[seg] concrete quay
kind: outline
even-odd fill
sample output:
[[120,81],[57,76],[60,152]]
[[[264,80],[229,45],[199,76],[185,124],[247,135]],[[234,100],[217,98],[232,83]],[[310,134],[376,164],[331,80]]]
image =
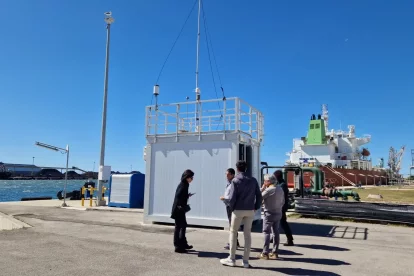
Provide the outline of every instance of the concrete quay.
[[[280,246],[280,260],[263,261],[256,258],[262,246],[263,238],[258,227],[254,227],[252,236],[251,269],[223,267],[218,260],[227,256],[229,251],[222,249],[229,237],[228,231],[199,228],[189,228],[186,235],[190,243],[194,245],[194,250],[188,254],[177,254],[173,252],[172,240],[173,226],[163,225],[142,225],[143,210],[103,207],[82,208],[79,202],[67,201],[70,207],[60,208],[62,201],[53,201],[12,202],[0,203],[0,211],[3,216],[24,223],[27,227],[6,231],[0,231],[0,261],[1,275],[37,275],[41,276],[78,275],[98,276],[107,275],[280,275],[412,275],[411,257],[414,252],[414,228],[371,224],[297,218],[289,218],[297,246],[291,247]],[[238,259],[244,253],[238,250]],[[282,233],[281,242],[287,240]],[[243,246],[243,234],[239,235]]]

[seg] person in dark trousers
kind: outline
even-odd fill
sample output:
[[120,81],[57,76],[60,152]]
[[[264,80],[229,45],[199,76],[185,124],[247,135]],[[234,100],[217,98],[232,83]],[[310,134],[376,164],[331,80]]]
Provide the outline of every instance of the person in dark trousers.
[[172,208],[171,218],[175,220],[174,242],[175,252],[180,253],[185,253],[189,250],[193,248],[193,246],[188,244],[186,237],[186,226],[187,228],[186,213],[191,210],[187,203],[188,199],[194,194],[189,193],[189,185],[193,180],[194,176],[194,172],[190,170],[186,170],[182,175],[180,184],[177,187]]
[[280,221],[280,225],[281,225],[287,238],[287,242],[283,245],[286,246],[294,246],[292,232],[288,223],[286,213],[288,209],[289,203],[289,192],[287,184],[283,178],[283,174],[281,170],[278,170],[274,172],[274,176],[276,177],[277,184],[283,189],[284,193],[285,202],[284,205],[282,209],[282,217]]
[[[221,196],[220,198],[224,203],[226,205],[226,209],[227,215],[229,222],[229,227],[231,227],[231,220],[232,212],[230,208],[229,196],[233,191],[232,181],[235,176],[235,171],[233,168],[229,168],[226,172],[227,183],[224,196]],[[226,243],[228,244],[223,248],[229,250],[230,248],[230,243]],[[237,234],[237,247],[241,247],[240,246],[238,238],[238,232]]]

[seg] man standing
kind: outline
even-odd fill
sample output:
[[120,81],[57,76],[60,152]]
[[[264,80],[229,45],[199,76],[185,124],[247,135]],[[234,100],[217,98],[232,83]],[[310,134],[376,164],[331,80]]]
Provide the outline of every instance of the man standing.
[[[259,258],[267,260],[272,259],[277,259],[278,257],[279,239],[280,241],[279,233],[279,229],[280,221],[282,217],[283,209],[285,202],[283,189],[279,186],[275,186],[276,178],[272,175],[266,174],[264,177],[264,184],[261,190],[264,203],[263,231],[264,235],[264,245],[263,250],[259,257]],[[271,232],[273,235],[273,246],[272,251],[273,252],[269,253],[269,248]]]
[[285,201],[282,212],[282,217],[280,223],[282,227],[287,238],[287,242],[283,245],[286,246],[294,246],[292,233],[289,225],[287,221],[287,218],[286,213],[288,209],[289,205],[289,192],[288,187],[284,179],[283,178],[283,174],[281,170],[278,170],[274,172],[274,176],[276,177],[277,184],[283,189]]
[[233,178],[232,183],[233,188],[230,189],[229,202],[230,209],[232,210],[232,214],[230,236],[230,254],[228,258],[220,260],[221,264],[234,267],[235,265],[236,242],[238,229],[243,221],[244,226],[244,236],[245,242],[244,247],[243,266],[246,268],[250,268],[249,262],[251,242],[251,230],[252,224],[256,210],[260,209],[262,201],[262,197],[258,182],[255,178],[246,176],[245,173],[247,169],[247,165],[245,161],[240,161],[236,163],[237,173],[235,177]]
[[[234,187],[231,184],[233,179],[235,175],[235,171],[233,168],[229,168],[226,172],[227,183],[225,191],[224,196],[221,196],[220,198],[224,203],[226,206],[226,210],[229,222],[229,227],[231,227],[231,216],[232,212],[230,208],[229,196],[232,191],[230,190]],[[226,243],[228,244],[223,248],[229,250],[230,248],[230,243]],[[237,247],[241,247],[240,246],[238,239],[238,232],[237,234]]]

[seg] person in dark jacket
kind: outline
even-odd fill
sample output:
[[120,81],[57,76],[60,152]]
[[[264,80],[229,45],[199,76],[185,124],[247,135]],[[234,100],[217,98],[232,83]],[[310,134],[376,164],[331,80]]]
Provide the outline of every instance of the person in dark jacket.
[[190,170],[186,170],[182,175],[180,184],[177,187],[172,208],[171,218],[175,220],[174,242],[175,252],[180,253],[186,253],[188,250],[193,248],[193,246],[189,245],[186,238],[186,226],[187,228],[186,213],[191,209],[187,203],[188,199],[194,194],[189,193],[189,185],[192,181],[194,177],[194,172]]
[[288,223],[286,213],[288,209],[289,205],[289,192],[287,184],[283,178],[283,174],[281,170],[278,170],[274,172],[274,176],[276,177],[277,184],[283,189],[284,193],[285,202],[283,207],[282,210],[282,217],[280,221],[280,223],[282,227],[287,238],[287,242],[283,245],[286,246],[294,246],[292,232]]
[[257,180],[253,177],[249,177],[245,175],[247,168],[246,162],[241,160],[236,163],[237,172],[236,176],[232,179],[232,187],[228,196],[230,210],[232,211],[229,242],[230,242],[230,253],[228,258],[222,259],[221,258],[220,263],[226,266],[234,267],[236,263],[237,235],[238,230],[242,222],[244,225],[244,242],[243,268],[250,268],[249,260],[251,243],[251,229],[255,214],[255,212],[261,208],[262,200],[262,195]]

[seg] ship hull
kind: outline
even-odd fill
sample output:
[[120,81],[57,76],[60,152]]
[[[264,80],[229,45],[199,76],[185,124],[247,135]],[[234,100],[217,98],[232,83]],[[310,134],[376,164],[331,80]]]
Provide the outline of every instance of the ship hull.
[[[325,178],[325,184],[329,184],[335,187],[352,186],[350,183],[341,177],[342,176],[350,181],[350,182],[363,185],[367,185],[386,184],[386,175],[385,171],[375,170],[342,169],[338,168],[333,169],[340,174],[335,173],[325,166],[319,168],[324,172]],[[313,175],[311,172],[304,172],[304,185],[306,188],[310,188],[311,179]],[[295,188],[294,177],[293,172],[289,172],[287,181],[289,188]]]

